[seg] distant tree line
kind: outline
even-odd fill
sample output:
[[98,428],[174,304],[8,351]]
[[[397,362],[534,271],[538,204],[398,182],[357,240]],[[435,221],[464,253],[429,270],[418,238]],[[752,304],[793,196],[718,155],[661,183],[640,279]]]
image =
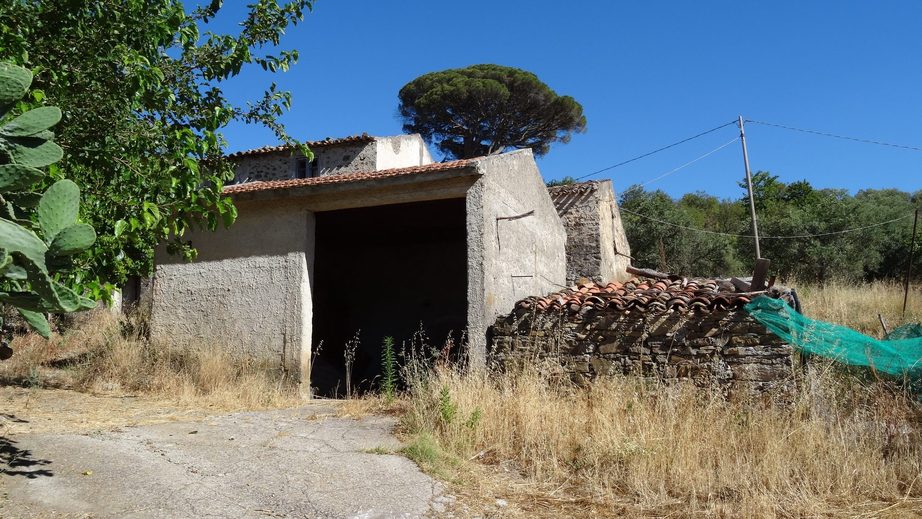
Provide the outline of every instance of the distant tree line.
[[[752,179],[759,229],[762,256],[772,261],[772,271],[782,279],[822,283],[834,280],[853,281],[904,278],[911,240],[913,209],[922,208],[922,190],[911,193],[895,189],[863,190],[854,195],[843,189],[815,189],[807,180],[785,183],[767,172],[757,172]],[[691,276],[732,275],[750,275],[754,263],[755,253],[747,198],[720,199],[702,192],[687,194],[676,200],[660,190],[646,191],[640,186],[632,186],[621,194],[622,216],[635,265]],[[917,236],[913,278],[922,280],[922,240]],[[907,217],[892,223],[854,232],[840,232],[903,217]],[[784,239],[766,238],[772,236],[810,236]]]

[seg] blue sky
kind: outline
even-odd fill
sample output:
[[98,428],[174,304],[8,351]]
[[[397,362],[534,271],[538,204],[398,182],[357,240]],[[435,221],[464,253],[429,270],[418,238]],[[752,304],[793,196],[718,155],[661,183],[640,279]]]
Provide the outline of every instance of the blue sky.
[[[494,63],[529,69],[559,93],[571,95],[584,106],[589,131],[574,136],[570,144],[558,144],[538,163],[545,178],[578,177],[743,116],[747,118],[846,135],[922,147],[922,2],[911,0],[881,2],[831,1],[742,2],[504,1],[399,1],[319,0],[303,24],[289,31],[281,47],[299,49],[302,60],[289,72],[272,76],[252,67],[224,87],[233,100],[255,99],[271,80],[294,94],[292,110],[282,118],[293,136],[308,140],[357,134],[388,135],[402,133],[396,110],[398,89],[422,73],[480,63]],[[922,189],[922,153],[820,137],[752,124],[746,126],[752,170],[768,170],[787,181],[806,179],[816,186],[848,189],[879,188]],[[743,173],[740,146],[736,142],[679,171],[649,185],[675,196],[700,190],[725,198],[743,194],[737,184]],[[652,179],[713,150],[738,134],[733,126],[592,178],[613,178],[617,190]],[[231,151],[275,143],[270,131],[236,124],[226,131]],[[227,2],[226,12],[215,24],[226,31],[243,12],[243,2]]]

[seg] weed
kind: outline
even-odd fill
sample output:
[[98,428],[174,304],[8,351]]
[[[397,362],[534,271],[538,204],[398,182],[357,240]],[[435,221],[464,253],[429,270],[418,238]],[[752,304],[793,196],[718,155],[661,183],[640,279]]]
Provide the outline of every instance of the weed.
[[438,407],[439,411],[439,416],[443,425],[448,425],[452,424],[457,413],[457,405],[452,401],[450,391],[448,386],[443,386],[439,395],[439,403]]
[[394,338],[385,336],[382,351],[382,370],[383,374],[382,383],[382,389],[387,403],[393,402],[396,394],[396,388],[398,380],[396,360],[394,345]]
[[346,342],[344,350],[345,372],[345,383],[346,399],[352,399],[352,370],[356,352],[360,344],[360,334],[361,330],[357,330],[352,339]]

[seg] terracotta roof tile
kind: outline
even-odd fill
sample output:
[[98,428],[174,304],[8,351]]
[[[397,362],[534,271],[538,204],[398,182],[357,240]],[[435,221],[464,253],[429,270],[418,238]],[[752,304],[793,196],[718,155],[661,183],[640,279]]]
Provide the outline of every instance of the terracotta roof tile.
[[[306,141],[304,144],[311,148],[316,148],[344,144],[352,144],[367,143],[375,141],[375,137],[369,136],[366,132],[360,135],[356,135],[340,138],[328,138],[317,141]],[[248,150],[240,151],[231,154],[227,157],[232,159],[236,158],[260,155],[270,153],[286,151],[290,151],[293,147],[286,145],[279,145],[275,146],[265,146]]]
[[578,205],[582,205],[594,195],[598,188],[600,181],[588,181],[586,182],[553,186],[548,188],[548,192],[552,200],[559,215],[562,216],[571,208]]
[[636,278],[623,283],[614,282],[603,285],[592,283],[578,285],[541,297],[530,297],[516,302],[516,308],[522,310],[535,310],[539,312],[566,312],[572,314],[581,314],[589,311],[610,308],[620,312],[629,311],[648,313],[702,311],[728,310],[741,308],[762,292],[736,292],[731,283],[714,279],[679,279],[668,281],[643,278]]
[[266,181],[259,181],[230,185],[224,188],[223,192],[230,195],[241,193],[284,190],[301,187],[319,185],[349,183],[403,176],[434,173],[463,169],[474,165],[474,159],[465,159],[418,166],[366,172],[341,173],[309,178]]

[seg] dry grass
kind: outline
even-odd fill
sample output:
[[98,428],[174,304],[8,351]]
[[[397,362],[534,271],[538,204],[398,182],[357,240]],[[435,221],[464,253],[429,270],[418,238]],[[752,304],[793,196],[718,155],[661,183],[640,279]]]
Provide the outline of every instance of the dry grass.
[[[798,294],[801,299],[804,313],[811,318],[844,325],[871,336],[879,338],[881,334],[881,326],[877,316],[879,312],[891,329],[904,323],[902,316],[903,294],[903,285],[895,282],[879,282],[867,284],[855,284],[831,283],[824,286],[796,285]],[[909,295],[905,322],[922,322],[922,290],[918,286],[910,291]]]
[[[493,378],[480,374],[461,374],[441,366],[395,402],[376,397],[344,403],[341,412],[353,415],[388,412],[400,414],[406,446],[403,453],[443,480],[460,496],[458,515],[515,516],[595,516],[650,515],[681,517],[697,515],[742,516],[903,516],[922,512],[922,410],[917,402],[881,384],[870,384],[816,372],[803,382],[794,402],[785,406],[757,405],[727,401],[714,392],[691,387],[665,386],[631,378],[611,378],[584,388],[554,383],[528,372]],[[63,387],[100,394],[134,394],[160,401],[224,409],[274,407],[300,403],[297,391],[277,370],[252,360],[230,356],[218,345],[160,349],[137,337],[124,335],[124,324],[103,313],[71,331],[47,341],[31,336],[16,338],[14,358],[0,364],[0,382],[37,387]],[[798,287],[808,316],[844,324],[879,337],[878,311],[894,326],[901,323],[902,294],[897,285],[878,284],[863,286]],[[912,293],[909,320],[922,321],[922,293]],[[19,392],[9,398],[26,403],[32,396]],[[183,415],[180,407],[156,420]],[[48,414],[49,428],[56,417]]]
[[[595,516],[648,515],[678,517],[698,515],[735,517],[896,516],[922,514],[922,405],[883,383],[864,383],[829,372],[814,371],[802,381],[794,401],[781,406],[728,401],[714,391],[687,386],[668,386],[628,377],[614,377],[583,387],[551,382],[530,371],[493,378],[482,374],[463,374],[442,368],[414,384],[405,398],[403,424],[407,447],[403,452],[431,473],[447,481],[471,508],[466,513],[502,516]],[[901,292],[888,285],[808,287],[799,291],[810,316],[847,324],[879,337],[878,310],[894,325],[899,323]],[[915,295],[910,319],[922,319],[919,293]]]
[[126,323],[105,312],[97,312],[71,331],[47,341],[34,335],[18,336],[12,343],[15,353],[11,359],[0,364],[0,383],[34,387],[66,388],[100,394],[137,394],[166,399],[181,404],[191,404],[229,410],[276,407],[292,405],[301,402],[296,385],[288,380],[275,368],[251,359],[231,355],[219,345],[176,345],[170,348],[158,348],[135,334],[125,334]]

